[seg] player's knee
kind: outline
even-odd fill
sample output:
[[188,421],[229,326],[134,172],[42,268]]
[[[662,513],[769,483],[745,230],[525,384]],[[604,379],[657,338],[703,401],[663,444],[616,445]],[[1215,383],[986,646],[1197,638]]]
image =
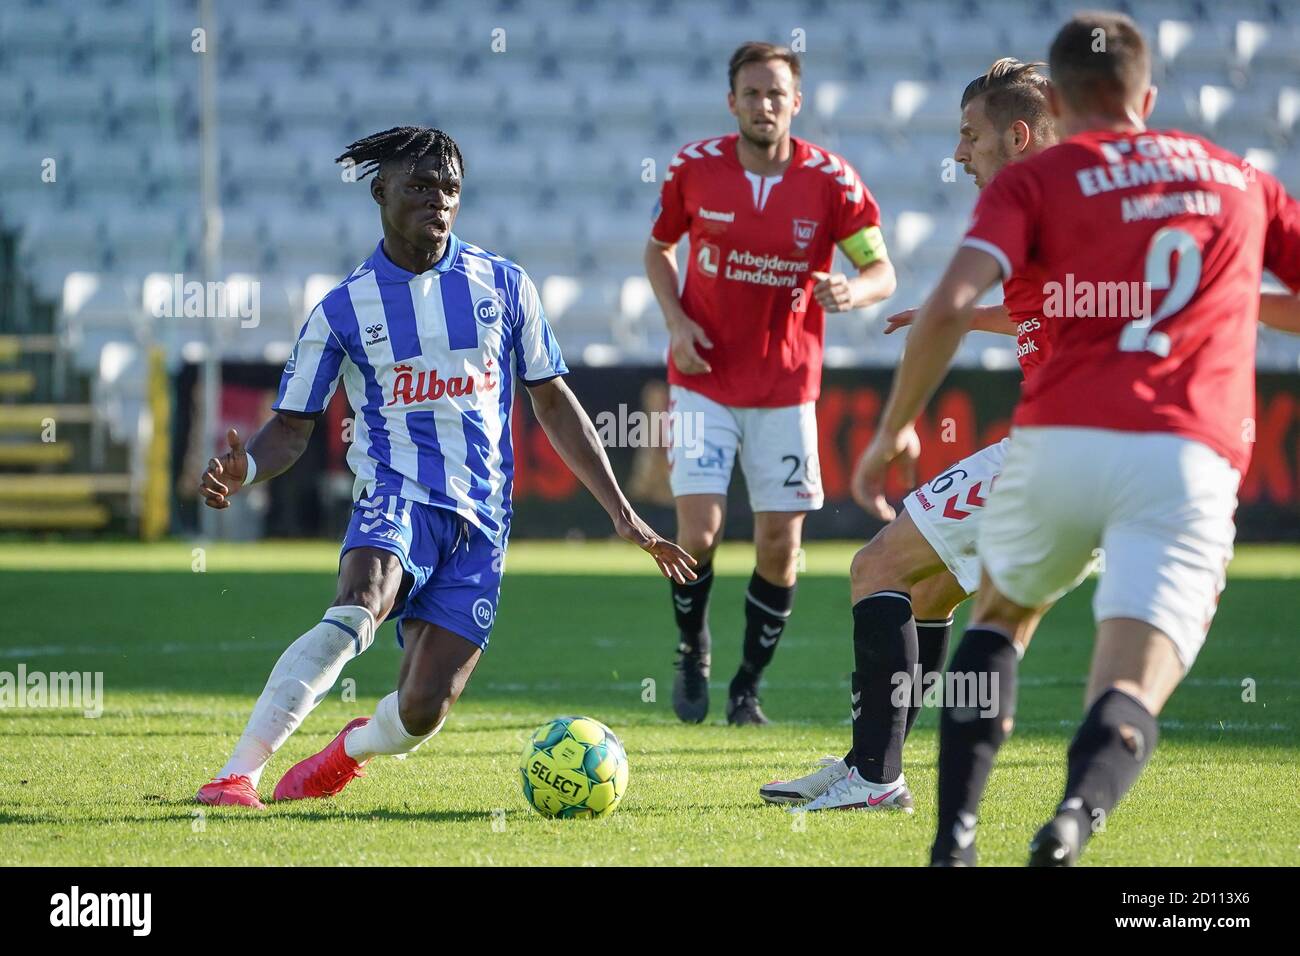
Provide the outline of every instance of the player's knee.
[[678,544],[684,549],[700,564],[708,563],[712,558],[720,540],[720,529],[713,527],[701,527],[681,530]]
[[1022,607],[999,593],[994,587],[981,587],[978,593],[975,606],[972,611],[971,622],[973,626],[994,628],[1009,634],[1016,634],[1026,622],[1031,620],[1035,614],[1034,610]]
[[432,732],[447,716],[455,700],[447,687],[436,687],[402,692],[399,696],[399,715],[406,731],[413,736],[422,736]]
[[756,567],[761,577],[773,583],[788,586],[793,584],[799,562],[799,547],[797,542],[769,542],[766,546],[759,544],[756,549]]
[[399,714],[407,732],[417,737],[430,733],[443,722],[458,699],[465,686],[465,680],[454,677],[449,680],[438,679],[420,686],[402,685],[399,695]]
[[378,623],[384,620],[392,606],[392,598],[386,598],[378,583],[368,583],[360,586],[348,585],[341,585],[332,606],[358,606],[366,608]]
[[937,621],[947,619],[966,596],[949,574],[936,574],[917,582],[911,588],[911,592],[914,616],[919,621]]
[[850,575],[854,601],[881,590],[910,590],[910,583],[903,567],[885,542],[883,531],[855,553],[850,566]]

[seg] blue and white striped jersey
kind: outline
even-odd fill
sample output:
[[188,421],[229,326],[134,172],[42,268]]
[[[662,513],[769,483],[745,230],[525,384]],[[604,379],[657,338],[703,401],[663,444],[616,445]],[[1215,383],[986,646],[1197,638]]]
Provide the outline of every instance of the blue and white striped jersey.
[[354,438],[346,458],[355,475],[354,498],[394,495],[452,510],[474,522],[495,542],[504,544],[510,523],[513,464],[510,424],[515,379],[533,385],[568,372],[532,281],[518,265],[451,235],[445,255],[432,270],[416,275],[396,265],[385,255],[382,240],[371,256],[311,311],[284,371],[274,410],[313,415],[324,411],[341,376],[355,415]]

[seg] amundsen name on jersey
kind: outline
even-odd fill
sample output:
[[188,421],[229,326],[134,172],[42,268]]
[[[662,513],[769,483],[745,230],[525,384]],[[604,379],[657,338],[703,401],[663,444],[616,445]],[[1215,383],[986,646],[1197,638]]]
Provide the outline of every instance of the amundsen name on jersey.
[[746,250],[733,250],[728,253],[724,274],[727,279],[777,287],[796,288],[802,284],[801,273],[806,272],[809,266],[806,261],[786,260],[774,255],[758,256]]
[[1076,174],[1080,190],[1085,197],[1117,190],[1156,183],[1187,182],[1213,182],[1227,185],[1242,191],[1247,190],[1248,174],[1243,169],[1208,155],[1203,145],[1192,139],[1159,135],[1151,135],[1099,145],[1107,164],[1080,169]]

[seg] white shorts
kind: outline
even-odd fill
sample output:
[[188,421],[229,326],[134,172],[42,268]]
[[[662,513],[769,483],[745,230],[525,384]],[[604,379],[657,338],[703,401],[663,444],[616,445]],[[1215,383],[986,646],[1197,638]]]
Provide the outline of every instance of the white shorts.
[[904,499],[904,506],[922,535],[968,594],[977,591],[980,580],[980,564],[977,552],[978,531],[985,502],[1002,467],[1009,440],[1004,439],[961,460],[928,483],[915,490]]
[[675,430],[669,449],[670,483],[674,496],[701,494],[726,495],[737,454],[749,493],[750,505],[753,512],[794,512],[821,509],[823,496],[818,459],[818,437],[814,403],[774,408],[745,408],[725,406],[703,395],[677,385],[671,385],[669,408]]
[[1232,558],[1239,473],[1221,456],[1202,443],[1174,435],[1063,427],[1015,428],[997,485],[986,506],[978,542],[979,557],[1001,593],[1025,608],[1050,604],[1081,582],[1096,559],[1101,575],[1092,606],[1097,621],[1126,617],[1144,621],[1171,638],[1185,667],[1190,668],[1203,644],[1225,582],[1227,564]]

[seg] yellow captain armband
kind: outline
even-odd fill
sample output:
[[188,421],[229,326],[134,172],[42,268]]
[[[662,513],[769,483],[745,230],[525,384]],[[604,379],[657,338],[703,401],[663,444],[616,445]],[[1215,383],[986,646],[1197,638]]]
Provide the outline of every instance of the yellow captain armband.
[[873,262],[888,258],[883,234],[879,226],[868,226],[856,233],[843,239],[838,243],[839,247],[855,266],[861,268]]

